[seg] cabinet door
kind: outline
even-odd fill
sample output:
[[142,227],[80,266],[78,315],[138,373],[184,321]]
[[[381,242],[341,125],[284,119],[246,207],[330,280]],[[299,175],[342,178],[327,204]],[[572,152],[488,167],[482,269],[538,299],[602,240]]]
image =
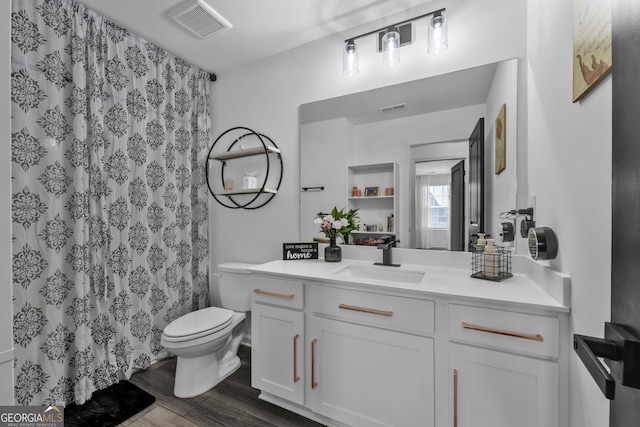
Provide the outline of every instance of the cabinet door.
[[450,426],[459,427],[557,427],[559,423],[559,400],[558,365],[554,362],[458,344],[449,344],[450,400]]
[[352,426],[434,426],[434,360],[433,339],[312,316],[308,319],[307,377],[310,381],[307,394],[307,405],[316,412]]
[[304,404],[304,316],[302,312],[253,303],[252,308],[252,387],[256,388],[299,404]]

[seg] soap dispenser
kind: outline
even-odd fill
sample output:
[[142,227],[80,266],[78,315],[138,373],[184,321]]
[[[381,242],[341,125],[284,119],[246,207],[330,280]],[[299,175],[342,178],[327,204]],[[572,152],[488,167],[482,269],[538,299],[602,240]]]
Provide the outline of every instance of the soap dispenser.
[[497,278],[499,274],[499,265],[498,254],[496,253],[496,249],[494,245],[494,239],[486,239],[486,245],[484,249],[484,256],[483,273],[485,277],[490,278]]
[[484,252],[485,250],[486,242],[485,237],[485,233],[478,233],[478,238],[476,242],[476,252]]

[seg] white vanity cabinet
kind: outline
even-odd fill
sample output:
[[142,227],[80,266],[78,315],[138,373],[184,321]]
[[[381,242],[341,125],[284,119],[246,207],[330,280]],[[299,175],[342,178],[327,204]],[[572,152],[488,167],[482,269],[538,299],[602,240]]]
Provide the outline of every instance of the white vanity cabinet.
[[307,287],[307,377],[311,380],[307,396],[307,406],[317,413],[350,426],[434,426],[434,345],[432,336],[419,336],[433,333],[434,317],[434,301],[406,298],[389,295],[312,285]]
[[[566,427],[568,423],[568,356],[569,352],[568,309],[556,303],[543,291],[520,277],[514,277],[508,287],[496,288],[496,284],[470,278],[467,271],[458,272],[454,269],[428,271],[426,280],[434,281],[431,292],[417,288],[414,284],[401,285],[374,279],[369,283],[335,279],[335,266],[319,262],[283,261],[273,263],[253,272],[255,288],[252,307],[252,386],[262,391],[260,398],[329,426],[344,427],[369,426],[474,427]],[[437,287],[441,272],[454,278],[448,288]],[[509,291],[510,299],[495,301]]]
[[448,314],[449,324],[448,362],[449,388],[449,407],[450,425],[456,427],[558,427],[560,423],[559,396],[560,385],[559,356],[559,321],[558,317],[529,314],[454,304],[449,304]]
[[305,380],[304,369],[304,314],[302,310],[304,306],[304,284],[300,281],[253,276],[253,295],[251,320],[252,336],[252,387],[256,388],[300,405],[304,403]]

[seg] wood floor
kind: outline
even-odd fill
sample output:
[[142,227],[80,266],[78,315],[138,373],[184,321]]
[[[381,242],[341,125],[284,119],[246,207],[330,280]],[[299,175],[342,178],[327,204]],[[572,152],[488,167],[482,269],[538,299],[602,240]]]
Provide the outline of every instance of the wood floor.
[[250,348],[241,346],[239,353],[242,363],[241,367],[233,374],[214,388],[196,398],[182,399],[176,398],[173,394],[173,380],[175,373],[175,358],[165,359],[154,364],[147,370],[134,374],[129,381],[155,396],[156,400],[154,404],[124,422],[120,426],[179,427],[193,427],[197,426],[210,427],[288,427],[322,426],[317,423],[258,399],[259,391],[250,387]]

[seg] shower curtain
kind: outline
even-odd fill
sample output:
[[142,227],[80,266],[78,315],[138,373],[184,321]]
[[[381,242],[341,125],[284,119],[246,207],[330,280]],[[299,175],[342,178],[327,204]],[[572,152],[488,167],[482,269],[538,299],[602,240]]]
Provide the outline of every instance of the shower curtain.
[[12,0],[12,61],[11,82],[12,120],[13,316],[15,359],[15,399],[19,405],[62,405],[87,401],[95,390],[102,389],[146,367],[164,353],[159,340],[164,327],[182,314],[208,305],[208,218],[205,163],[210,134],[208,74],[70,0]]

